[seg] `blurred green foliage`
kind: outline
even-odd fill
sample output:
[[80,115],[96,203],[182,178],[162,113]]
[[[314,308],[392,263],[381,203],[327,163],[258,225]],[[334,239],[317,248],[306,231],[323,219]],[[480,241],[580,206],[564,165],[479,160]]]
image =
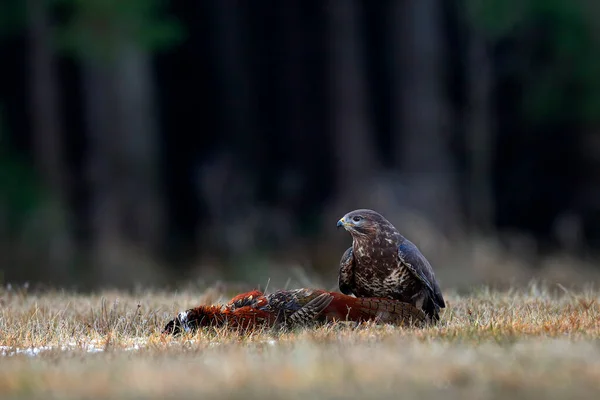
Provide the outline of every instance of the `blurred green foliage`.
[[0,233],[4,233],[10,236],[14,235],[18,233],[23,222],[29,219],[30,217],[45,200],[45,196],[35,172],[31,166],[27,161],[20,158],[12,149],[8,139],[2,113],[2,109],[0,107],[0,211],[3,215],[0,221],[5,225],[0,227]]
[[[48,24],[51,34],[50,41],[56,51],[79,60],[98,64],[104,61],[110,63],[124,51],[147,51],[150,55],[173,45],[183,38],[184,32],[181,24],[167,13],[168,0],[0,0],[0,42],[14,44],[28,38],[30,23]],[[63,267],[71,265],[74,253],[69,241],[68,211],[61,197],[48,190],[31,159],[11,145],[6,129],[0,116],[0,266],[15,264],[50,270],[53,276],[61,268],[52,269],[50,265]],[[0,102],[11,100],[4,97]]]
[[86,59],[103,60],[114,57],[122,44],[126,42],[131,43],[151,51],[161,50],[174,44],[183,37],[183,27],[174,19],[169,17],[166,11],[166,0],[53,0],[57,6],[63,7],[69,16],[65,24],[60,27],[57,33],[57,45],[72,55]]
[[[523,108],[528,116],[537,122],[545,122],[550,123],[562,120],[578,120],[582,122],[596,122],[600,114],[600,43],[600,21],[597,8],[592,2],[580,0],[465,0],[468,19],[475,29],[486,36],[491,44],[507,39],[515,41],[521,49],[518,55],[524,59],[519,60],[517,73],[521,75],[523,84]],[[534,45],[537,49],[544,49],[543,56],[533,50]]]
[[2,0],[0,3],[0,40],[4,37],[20,32],[23,27],[25,22],[27,9],[26,10],[25,0]]
[[[183,37],[183,29],[179,23],[169,17],[166,11],[167,0],[40,0],[46,5],[49,15],[64,14],[68,17],[56,26],[55,42],[59,48],[74,56],[83,58],[104,59],[115,55],[119,45],[125,41],[151,51],[157,51],[174,44]],[[13,233],[18,227],[45,198],[44,194],[31,163],[21,159],[12,149],[0,114],[0,210],[8,216],[7,225]],[[27,2],[23,0],[1,0],[0,5],[0,40],[24,32],[27,26]]]

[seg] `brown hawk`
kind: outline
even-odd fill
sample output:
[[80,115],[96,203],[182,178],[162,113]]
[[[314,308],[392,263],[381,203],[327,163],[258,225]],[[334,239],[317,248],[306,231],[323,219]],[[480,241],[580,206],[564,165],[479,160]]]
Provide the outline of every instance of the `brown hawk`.
[[345,294],[353,294],[358,297],[380,297],[394,299],[411,304],[424,311],[431,320],[438,321],[440,308],[445,308],[445,302],[431,265],[414,244],[400,234],[390,222],[377,212],[365,208],[349,212],[337,222],[337,227],[344,227],[353,237],[353,246],[347,249],[340,260],[339,283],[340,291]]

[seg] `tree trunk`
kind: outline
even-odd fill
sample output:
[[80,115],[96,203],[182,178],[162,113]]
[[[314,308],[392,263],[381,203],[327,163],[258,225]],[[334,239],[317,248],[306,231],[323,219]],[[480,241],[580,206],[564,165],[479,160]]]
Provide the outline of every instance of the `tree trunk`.
[[142,276],[135,273],[135,262],[139,268],[138,273],[151,274],[155,258],[161,255],[164,236],[164,208],[160,189],[158,132],[156,125],[150,59],[146,52],[124,38],[114,58],[104,62],[85,60],[83,65],[84,91],[86,98],[86,124],[89,142],[89,171],[91,198],[91,223],[93,239],[94,258],[100,279],[107,283],[113,283],[135,275],[138,282]]
[[300,18],[303,0],[292,0],[281,6],[278,29],[283,37],[281,44],[282,58],[282,71],[279,82],[281,89],[282,115],[283,127],[286,135],[285,142],[290,148],[296,150],[287,153],[290,158],[296,157],[300,158],[305,156],[304,151],[309,150],[312,143],[307,143],[307,138],[310,127],[308,115],[311,109],[308,98],[309,83],[308,72],[308,67],[304,61],[306,54],[306,39],[302,37],[304,33]]
[[44,246],[43,251],[47,270],[52,271],[50,275],[61,280],[67,279],[69,265],[74,255],[74,247],[70,229],[67,203],[68,197],[67,173],[63,164],[63,128],[61,118],[62,111],[59,86],[56,55],[53,46],[54,30],[49,15],[48,0],[28,0],[27,5],[29,21],[29,41],[31,50],[29,59],[30,77],[30,115],[32,123],[32,137],[35,161],[38,173],[41,177],[46,191],[50,196],[44,207],[43,214],[36,217],[44,221],[35,225],[43,229],[46,240],[39,246]]
[[254,165],[260,157],[262,146],[253,133],[256,125],[253,109],[252,84],[249,63],[245,53],[247,29],[240,3],[217,0],[213,0],[211,4],[215,22],[214,46],[216,50],[215,59],[220,87],[220,99],[222,106],[221,131],[224,132],[227,150],[214,154],[213,159],[203,163],[200,173],[203,178],[199,185],[200,194],[205,201],[206,218],[210,220],[210,229],[204,224],[198,227],[200,240],[210,248],[216,248],[220,258],[230,262],[234,257],[247,255],[255,245],[255,231],[258,227],[255,223],[250,221],[255,215],[256,210],[254,198],[255,178],[250,171],[255,170]]
[[366,188],[370,184],[375,170],[379,167],[376,163],[375,149],[371,139],[372,134],[367,107],[367,91],[366,86],[363,47],[363,34],[360,18],[360,3],[355,0],[336,0],[331,2],[331,22],[329,36],[331,49],[330,70],[332,115],[334,135],[334,152],[337,190],[336,194],[342,208],[353,207],[367,200]]
[[62,127],[60,115],[61,111],[59,93],[56,57],[52,45],[54,34],[48,15],[47,0],[28,0],[29,22],[29,34],[31,53],[29,60],[31,79],[31,113],[33,129],[33,141],[36,163],[47,187],[56,195],[63,195],[64,173],[62,162]]
[[160,185],[161,158],[159,144],[160,139],[159,135],[153,76],[150,55],[134,43],[123,40],[119,57],[117,58],[115,79],[117,112],[117,122],[120,132],[120,137],[116,138],[118,145],[118,164],[124,168],[124,180],[121,188],[123,200],[122,228],[133,243],[154,256],[161,254],[165,229],[164,201]]
[[445,232],[457,227],[459,218],[457,192],[456,173],[448,143],[449,133],[445,124],[448,119],[446,102],[444,98],[442,69],[444,65],[441,6],[438,0],[409,0],[402,2],[393,2],[391,16],[392,57],[393,62],[392,107],[392,133],[394,142],[396,167],[400,169],[405,190],[402,199],[404,205],[422,214]]
[[246,153],[249,147],[253,145],[251,131],[255,125],[253,120],[252,99],[252,85],[250,73],[250,66],[244,50],[246,49],[244,35],[248,34],[240,9],[240,4],[235,2],[225,2],[217,0],[213,0],[215,23],[215,48],[219,50],[216,60],[222,91],[223,108],[225,115],[222,121],[224,123],[223,130],[236,145],[235,149],[240,155]]
[[118,153],[119,137],[118,127],[114,126],[117,117],[114,88],[114,80],[110,64],[98,63],[94,60],[84,60],[82,71],[84,97],[85,95],[86,127],[88,142],[88,172],[90,192],[90,218],[92,257],[99,279],[106,279],[122,267],[119,263],[119,255],[118,248],[126,242],[120,227],[122,216],[122,208],[120,194],[124,173],[118,165],[116,158]]
[[469,158],[469,215],[471,228],[489,234],[493,224],[493,190],[491,185],[492,179],[493,146],[492,117],[493,110],[491,102],[492,88],[492,68],[484,37],[472,30],[469,37],[467,76],[468,92],[468,104],[466,120],[467,134],[467,146]]

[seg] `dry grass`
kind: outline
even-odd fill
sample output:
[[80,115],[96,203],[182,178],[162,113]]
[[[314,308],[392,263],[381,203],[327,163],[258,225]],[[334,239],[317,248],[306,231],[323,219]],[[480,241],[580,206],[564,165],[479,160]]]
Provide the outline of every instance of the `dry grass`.
[[220,331],[209,331],[176,338],[161,338],[160,329],[177,311],[205,302],[224,300],[229,296],[209,291],[201,295],[191,290],[181,293],[151,293],[129,294],[110,292],[85,296],[58,292],[37,294],[15,291],[0,291],[0,397],[4,398],[233,398],[284,398],[437,398],[442,394],[446,399],[539,398],[596,398],[600,388],[600,293],[592,291],[575,293],[532,285],[525,290],[506,292],[476,291],[465,297],[447,293],[449,306],[440,325],[422,330],[370,325],[355,327],[341,324],[293,333],[261,332],[245,337]]

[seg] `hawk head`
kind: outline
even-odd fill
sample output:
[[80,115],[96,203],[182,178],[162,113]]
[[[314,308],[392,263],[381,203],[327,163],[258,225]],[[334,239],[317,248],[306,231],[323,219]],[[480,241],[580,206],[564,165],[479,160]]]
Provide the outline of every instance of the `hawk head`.
[[350,212],[343,216],[337,223],[337,228],[342,227],[353,236],[372,236],[377,235],[386,229],[396,230],[395,229],[392,224],[380,214],[372,210],[366,209],[359,209]]

